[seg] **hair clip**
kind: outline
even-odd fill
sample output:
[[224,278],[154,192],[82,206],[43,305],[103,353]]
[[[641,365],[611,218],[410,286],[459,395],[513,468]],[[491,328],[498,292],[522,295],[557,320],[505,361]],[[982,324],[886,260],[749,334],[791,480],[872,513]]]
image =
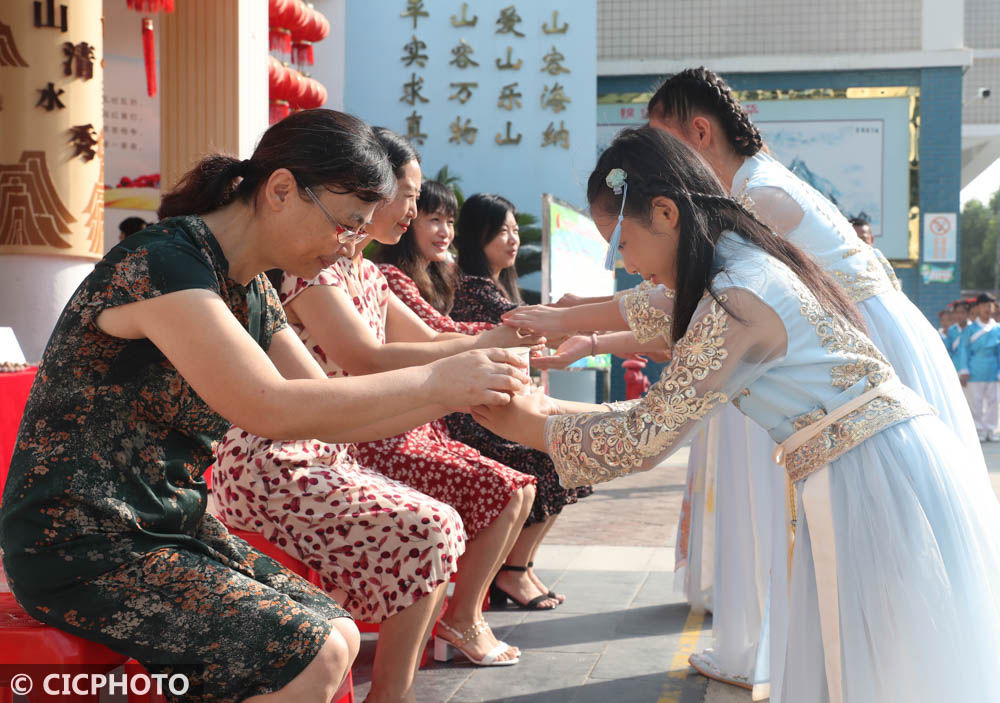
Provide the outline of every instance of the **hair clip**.
[[611,188],[616,195],[622,194],[627,178],[626,172],[620,168],[615,168],[610,170],[605,179],[606,184]]
[[627,196],[627,191],[626,174],[624,170],[617,168],[611,170],[606,179],[607,185],[612,188],[614,193],[622,195],[622,200],[616,224],[609,242],[609,247],[605,261],[605,266],[606,270],[613,271],[616,256],[620,241],[622,224],[624,217],[624,209]]

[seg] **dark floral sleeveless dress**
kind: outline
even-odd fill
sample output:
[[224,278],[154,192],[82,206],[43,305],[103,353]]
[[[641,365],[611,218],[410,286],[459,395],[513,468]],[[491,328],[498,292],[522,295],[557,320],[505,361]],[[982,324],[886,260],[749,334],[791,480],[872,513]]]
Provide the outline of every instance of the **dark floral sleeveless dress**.
[[[552,461],[547,454],[499,437],[475,421],[470,414],[454,413],[446,417],[448,433],[455,439],[471,446],[484,455],[503,463],[519,471],[536,477],[537,481],[535,500],[525,526],[534,525],[560,513],[564,507],[592,494],[594,489],[589,486],[566,489],[561,486]],[[457,322],[482,322],[500,324],[504,313],[517,307],[491,278],[469,275],[462,272],[449,318]]]
[[207,489],[202,475],[214,460],[213,449],[231,424],[208,407],[158,349],[147,339],[128,340],[104,334],[95,323],[102,310],[182,290],[203,289],[216,292],[263,350],[286,322],[277,294],[262,274],[243,287],[228,277],[228,262],[201,217],[166,219],[116,245],[81,284],[65,308],[48,343],[25,410],[0,507],[0,542],[11,589],[18,602],[37,619],[135,658],[152,673],[187,674],[190,687],[184,700],[233,701],[278,690],[302,671],[330,636],[332,619],[348,614],[326,595],[236,537],[206,511]]

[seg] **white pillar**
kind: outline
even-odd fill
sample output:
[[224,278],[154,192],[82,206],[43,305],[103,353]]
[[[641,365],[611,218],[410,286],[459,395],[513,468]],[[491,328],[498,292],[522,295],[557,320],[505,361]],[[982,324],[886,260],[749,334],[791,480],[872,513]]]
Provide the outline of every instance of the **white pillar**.
[[0,41],[6,49],[0,53],[0,192],[0,326],[12,326],[28,361],[38,362],[60,312],[80,281],[92,270],[94,260],[103,255],[103,49],[102,0],[45,0],[0,4]]
[[161,183],[166,193],[201,156],[220,151],[247,159],[268,125],[268,35],[267,2],[263,0],[184,0],[177,3],[175,13],[163,15],[160,64],[161,86]]

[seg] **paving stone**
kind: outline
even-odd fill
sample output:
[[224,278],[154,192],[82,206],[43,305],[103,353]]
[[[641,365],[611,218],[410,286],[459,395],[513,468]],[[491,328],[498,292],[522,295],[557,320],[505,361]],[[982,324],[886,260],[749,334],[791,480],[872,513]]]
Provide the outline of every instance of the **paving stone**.
[[583,686],[597,659],[598,654],[535,651],[522,658],[520,663],[512,667],[477,668],[449,701],[449,703],[462,703],[531,701],[546,702],[571,701],[575,695],[576,689]]

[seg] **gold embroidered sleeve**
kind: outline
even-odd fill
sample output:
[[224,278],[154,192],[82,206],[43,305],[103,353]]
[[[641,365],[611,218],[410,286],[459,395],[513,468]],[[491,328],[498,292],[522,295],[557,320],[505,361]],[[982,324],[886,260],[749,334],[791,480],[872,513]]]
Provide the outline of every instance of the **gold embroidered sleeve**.
[[620,406],[616,411],[554,416],[546,424],[546,444],[563,486],[572,487],[603,482],[619,476],[653,468],[671,453],[697,428],[699,422],[744,388],[757,375],[764,372],[766,362],[783,352],[786,338],[784,328],[776,314],[750,293],[738,290],[736,298],[755,301],[754,309],[742,303],[731,308],[734,318],[711,296],[703,300],[685,334],[674,348],[672,361],[643,399]]
[[616,291],[613,295],[613,299],[617,301],[626,295],[630,295],[638,291],[642,291],[647,290],[656,286],[650,280],[644,280],[638,285],[624,290]]
[[649,286],[645,288],[640,286],[621,298],[619,304],[622,315],[638,342],[643,343],[662,337],[670,346],[674,292],[663,286]]

